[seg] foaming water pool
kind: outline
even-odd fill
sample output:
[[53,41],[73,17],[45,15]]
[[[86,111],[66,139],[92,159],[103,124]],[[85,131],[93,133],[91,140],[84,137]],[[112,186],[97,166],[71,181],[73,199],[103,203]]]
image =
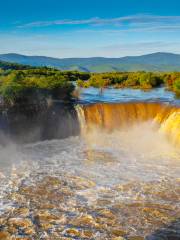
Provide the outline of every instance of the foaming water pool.
[[161,180],[159,179],[173,177],[177,178],[180,174],[180,164],[179,160],[180,154],[179,150],[175,148],[169,143],[162,136],[151,129],[145,130],[149,125],[144,124],[139,127],[134,127],[131,131],[125,132],[116,132],[109,134],[96,131],[90,134],[84,139],[81,137],[73,137],[63,140],[47,141],[25,146],[23,149],[24,158],[29,159],[29,163],[34,162],[39,165],[44,172],[48,172],[52,171],[52,174],[59,171],[59,174],[66,172],[79,176],[86,177],[91,180],[95,181],[98,186],[111,186],[115,184],[124,183],[131,181],[146,181]]
[[[1,217],[5,223],[3,228],[9,231],[10,227],[19,225],[17,232],[22,236],[27,236],[26,229],[36,229],[30,236],[46,240],[45,236],[52,237],[47,239],[59,239],[67,237],[74,239],[113,239],[120,236],[129,239],[133,237],[152,239],[151,237],[165,234],[160,230],[172,224],[168,233],[172,237],[177,227],[174,223],[180,216],[180,187],[180,154],[179,149],[173,146],[157,130],[152,122],[146,122],[139,125],[135,125],[129,129],[108,133],[99,129],[95,129],[84,136],[70,137],[66,139],[47,141],[11,148],[14,158],[20,158],[21,162],[17,161],[8,177],[4,178],[1,175],[2,183],[6,184],[6,188],[2,189]],[[19,218],[26,223],[19,222]],[[177,231],[175,236],[180,236]],[[20,211],[20,217],[16,212]]]

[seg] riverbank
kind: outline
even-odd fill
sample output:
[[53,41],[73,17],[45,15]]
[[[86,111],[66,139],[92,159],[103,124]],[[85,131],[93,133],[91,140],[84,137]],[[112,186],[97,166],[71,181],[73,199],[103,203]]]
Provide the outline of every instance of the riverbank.
[[146,72],[116,72],[114,73],[110,72],[112,73],[91,74],[91,77],[87,80],[86,81],[80,80],[77,81],[78,86],[88,88],[88,87],[92,87],[101,88],[101,89],[109,87],[118,88],[131,88],[135,89],[148,90],[153,89],[159,87],[163,85],[169,90],[174,92],[178,97],[180,94],[180,73],[168,73]]

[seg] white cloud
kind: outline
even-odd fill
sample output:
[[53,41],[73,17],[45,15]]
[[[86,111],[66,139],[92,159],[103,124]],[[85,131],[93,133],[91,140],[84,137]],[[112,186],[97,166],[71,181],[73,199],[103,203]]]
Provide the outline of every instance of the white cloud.
[[180,25],[180,16],[165,16],[145,15],[134,15],[132,16],[127,16],[115,18],[106,18],[108,19],[102,18],[98,18],[98,17],[86,19],[78,19],[74,20],[68,19],[59,20],[51,21],[38,21],[27,23],[20,25],[17,26],[20,28],[45,27],[59,25],[107,25],[116,26],[118,25],[123,26],[127,26],[133,28],[139,27],[137,26],[143,23],[145,27],[153,25],[155,27],[156,24],[160,25],[165,28],[169,28],[175,25]]

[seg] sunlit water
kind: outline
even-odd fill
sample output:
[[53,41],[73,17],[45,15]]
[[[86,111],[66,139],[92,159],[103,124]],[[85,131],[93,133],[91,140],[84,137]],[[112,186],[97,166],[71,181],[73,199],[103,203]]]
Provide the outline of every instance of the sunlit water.
[[159,88],[153,89],[149,91],[144,91],[137,89],[130,89],[126,88],[122,89],[115,89],[113,88],[103,89],[102,94],[98,88],[90,88],[80,89],[80,101],[89,103],[104,102],[122,102],[137,101],[141,101],[152,102],[150,101],[159,102],[164,102],[174,104],[180,104],[180,100],[175,97],[174,93],[170,91],[167,91],[163,88]]
[[[31,213],[27,218],[32,220],[39,209],[46,210],[58,216],[62,211],[66,215],[67,222],[50,226],[51,231],[40,227],[35,236],[40,238],[38,234],[45,237],[45,232],[50,236],[56,233],[58,237],[53,239],[62,239],[59,237],[72,237],[69,239],[112,239],[121,235],[128,239],[132,236],[153,236],[155,231],[173,222],[180,217],[180,177],[180,149],[172,145],[161,133],[157,131],[157,126],[151,121],[135,125],[125,130],[119,130],[108,133],[95,127],[91,132],[75,137],[70,137],[66,139],[39,142],[22,146],[18,146],[12,143],[7,147],[1,148],[1,202],[0,209],[2,216],[7,216],[7,212],[14,217],[12,210],[23,206],[31,209]],[[172,93],[159,89],[148,92],[141,92],[137,90],[106,90],[100,96],[97,89],[87,89],[82,92],[80,101],[93,102],[139,101],[158,101],[179,104],[179,100],[175,99]],[[74,233],[65,232],[70,226],[81,232],[88,228],[93,236],[87,238]],[[59,179],[63,185],[54,186],[54,182],[49,181],[44,187],[43,193],[36,192],[32,193],[46,182],[49,176]],[[59,191],[65,189],[73,193],[67,199],[61,200]],[[79,226],[73,222],[85,215],[85,227],[79,219]],[[19,194],[26,199],[22,202],[16,195],[12,197],[11,193]],[[42,207],[45,203],[54,205],[53,209]],[[113,233],[114,229],[121,229],[121,234]],[[51,198],[48,194],[52,189],[55,195]],[[31,186],[34,190],[25,190],[26,186]],[[63,226],[63,230],[58,233],[59,226]],[[98,226],[92,222],[91,216]],[[98,216],[105,221],[98,220]],[[92,223],[87,223],[87,219]],[[180,234],[176,232],[177,237]]]

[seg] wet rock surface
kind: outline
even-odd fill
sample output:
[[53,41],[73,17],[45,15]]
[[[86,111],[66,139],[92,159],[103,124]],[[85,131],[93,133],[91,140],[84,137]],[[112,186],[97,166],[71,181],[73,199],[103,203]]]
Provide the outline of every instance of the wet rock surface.
[[0,144],[7,145],[11,141],[21,143],[28,143],[32,142],[45,140],[50,139],[60,139],[65,138],[71,136],[75,136],[79,134],[79,125],[77,117],[77,113],[74,106],[72,101],[68,102],[58,101],[52,100],[50,105],[45,101],[37,103],[31,104],[24,103],[16,105],[18,106],[6,107],[4,105],[3,109],[0,109]]

